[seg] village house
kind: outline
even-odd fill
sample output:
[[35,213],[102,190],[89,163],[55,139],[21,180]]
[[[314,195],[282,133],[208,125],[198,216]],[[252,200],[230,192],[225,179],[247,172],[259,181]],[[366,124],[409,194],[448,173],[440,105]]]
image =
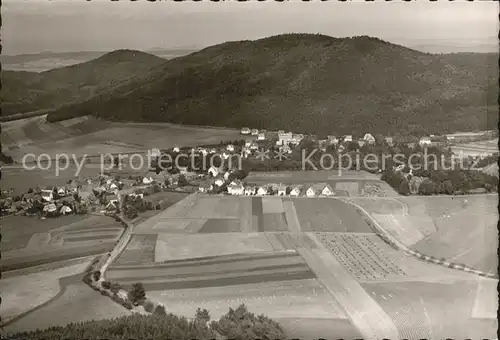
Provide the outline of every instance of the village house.
[[306,192],[306,196],[310,197],[325,196],[333,196],[334,192],[330,185],[329,185],[325,183],[315,183],[308,188]]
[[333,135],[328,135],[328,140],[329,144],[333,145],[337,145],[339,141],[337,137]]
[[300,196],[302,191],[302,187],[300,186],[295,186],[291,189],[290,194],[290,196],[294,197],[298,197]]
[[205,193],[209,192],[213,190],[213,185],[208,183],[201,183],[199,187],[199,192],[201,193]]
[[363,138],[364,141],[369,144],[375,144],[376,140],[372,134],[368,133],[366,133]]
[[277,191],[278,192],[278,196],[286,196],[287,186],[283,184],[280,184]]
[[246,148],[250,148],[250,147],[252,144],[252,140],[247,139],[246,141],[245,139],[245,142],[244,147]]
[[268,190],[266,186],[261,186],[257,189],[257,193],[255,193],[259,196],[264,196],[268,194]]
[[41,192],[41,196],[44,201],[50,202],[54,200],[53,195],[53,191],[51,190],[42,189]]
[[173,152],[178,153],[180,152],[180,148],[176,146],[176,147],[173,148]]
[[248,127],[243,127],[241,130],[241,134],[246,135],[250,134],[251,131],[250,130]]
[[179,166],[178,169],[180,173],[181,174],[185,175],[188,171],[187,167],[183,166]]
[[215,179],[214,184],[216,186],[220,187],[225,183],[224,179],[219,177],[220,178]]
[[419,144],[420,146],[425,147],[431,146],[431,141],[430,137],[422,137],[421,139],[420,137]]
[[226,150],[229,152],[234,152],[235,150],[235,149],[234,145],[230,144],[229,143],[226,147]]
[[366,141],[362,139],[359,139],[357,142],[359,147],[363,147],[365,145]]
[[66,215],[72,213],[72,209],[69,207],[65,205],[63,205],[60,210],[60,214],[62,215]]
[[57,208],[55,204],[51,203],[46,205],[45,205],[43,209],[43,212],[50,216],[51,215],[55,215],[57,211]]
[[265,140],[266,138],[265,132],[259,132],[258,135],[257,140]]
[[208,171],[208,175],[212,177],[217,177],[219,174],[219,169],[214,166],[211,166]]
[[353,140],[353,139],[352,135],[345,135],[343,139],[344,142],[352,142]]
[[258,149],[258,144],[256,142],[252,142],[252,143],[249,148],[249,149],[253,151]]
[[61,197],[63,197],[67,195],[66,189],[63,187],[61,187],[57,189],[57,194]]
[[384,139],[387,145],[392,146],[393,146],[393,138],[391,137],[385,137]]
[[293,134],[290,132],[286,133],[282,132],[284,133],[278,134],[278,139],[277,144],[280,145],[287,145],[292,142],[293,138]]
[[232,195],[243,195],[244,193],[244,187],[240,184],[236,184],[230,183],[232,184],[228,186],[228,193]]
[[255,195],[256,191],[256,187],[254,186],[247,186],[245,189],[244,194],[247,196]]
[[252,129],[251,131],[251,135],[258,135],[259,134],[259,130],[257,129]]

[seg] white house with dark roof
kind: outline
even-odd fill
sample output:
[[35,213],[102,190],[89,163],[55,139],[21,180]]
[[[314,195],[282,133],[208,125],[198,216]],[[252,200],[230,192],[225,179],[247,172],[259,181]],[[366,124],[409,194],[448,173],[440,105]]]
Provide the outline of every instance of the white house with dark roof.
[[254,186],[247,186],[244,191],[244,194],[247,196],[255,195],[256,193],[256,187]]
[[251,135],[254,135],[255,136],[259,134],[259,130],[257,129],[252,129],[251,131]]
[[420,146],[425,147],[431,146],[432,142],[430,137],[422,137],[421,139],[420,137],[419,144]]
[[353,140],[353,136],[351,135],[345,135],[343,139],[344,142],[352,142]]
[[244,193],[244,189],[243,185],[239,184],[232,184],[228,186],[228,193],[232,195],[243,195]]
[[302,187],[300,186],[295,186],[291,189],[290,194],[290,196],[295,197],[299,197],[301,195],[302,191]]

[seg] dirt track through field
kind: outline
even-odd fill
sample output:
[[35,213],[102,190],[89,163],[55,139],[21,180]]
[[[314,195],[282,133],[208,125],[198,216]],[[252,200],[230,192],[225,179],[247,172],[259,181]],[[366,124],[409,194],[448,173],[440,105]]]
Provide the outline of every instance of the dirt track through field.
[[291,232],[301,232],[301,227],[293,201],[284,201],[283,204],[288,230]]
[[343,267],[323,245],[315,237],[313,233],[308,235],[318,244],[318,249],[299,248],[298,251],[318,277],[318,278],[345,310],[355,326],[359,329],[365,339],[398,339],[399,335],[398,331],[392,320],[384,311],[366,292],[359,284]]

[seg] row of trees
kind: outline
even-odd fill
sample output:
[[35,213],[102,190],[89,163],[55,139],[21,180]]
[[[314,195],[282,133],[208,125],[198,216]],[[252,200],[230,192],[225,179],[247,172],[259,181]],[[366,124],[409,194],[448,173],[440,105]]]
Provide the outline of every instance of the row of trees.
[[455,170],[428,170],[424,172],[415,171],[414,176],[410,174],[405,174],[404,171],[395,171],[389,170],[384,172],[381,179],[385,181],[402,195],[416,194],[425,195],[444,194],[448,195],[457,194],[468,194],[470,190],[477,189],[484,189],[488,192],[496,191],[498,186],[498,178],[479,171],[457,169]]

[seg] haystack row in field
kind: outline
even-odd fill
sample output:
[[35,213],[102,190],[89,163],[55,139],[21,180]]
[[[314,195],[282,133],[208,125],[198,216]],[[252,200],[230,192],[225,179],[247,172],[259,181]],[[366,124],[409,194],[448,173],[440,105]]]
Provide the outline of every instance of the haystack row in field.
[[3,278],[0,281],[0,290],[5,294],[2,294],[2,303],[0,308],[3,321],[29,310],[49,300],[58,294],[60,289],[58,280],[63,277],[72,276],[83,272],[86,267],[90,264],[91,260],[89,258],[87,261],[54,270],[42,271],[38,273],[29,274],[10,278]]
[[320,198],[312,199],[293,199],[292,201],[296,209],[301,228],[304,231],[329,232],[351,232],[372,233],[373,231],[358,213],[344,202],[338,199]]
[[[326,249],[310,249],[302,248],[298,251],[327,289],[336,299],[346,312],[354,324],[360,331],[364,338],[372,339],[376,338],[380,339],[385,338],[394,339],[398,338],[398,333],[396,328],[391,319],[351,276],[335,259],[331,253]],[[322,244],[317,240],[318,245]]]
[[377,236],[371,235],[340,234],[326,233],[320,233],[318,238],[332,253],[339,262],[358,280],[375,280],[390,279],[396,277],[406,276],[406,273],[385,254],[372,239]]
[[218,287],[210,287],[195,289],[184,289],[165,291],[148,291],[148,296],[169,306],[170,312],[192,318],[197,308],[205,308],[210,311],[210,315],[215,319],[226,313],[229,307],[234,309],[243,303],[253,312],[257,314],[264,314],[274,319],[282,317],[305,318],[333,318],[346,320],[345,313],[335,300],[316,279],[312,279],[301,280],[268,282],[252,284],[244,284],[233,286],[227,286],[222,289]]
[[497,319],[498,303],[498,293],[497,288],[498,284],[498,280],[488,279],[479,279],[478,282],[476,294],[474,304],[472,311],[472,318],[487,319]]
[[405,245],[410,246],[416,243],[425,237],[421,234],[418,229],[414,228],[410,220],[406,216],[390,214],[371,214],[375,220],[379,222],[382,227],[390,234]]
[[274,250],[264,234],[254,233],[247,234],[233,233],[202,234],[178,235],[159,233],[155,253],[155,261],[164,261],[191,258],[232,254],[245,253],[250,253]]

